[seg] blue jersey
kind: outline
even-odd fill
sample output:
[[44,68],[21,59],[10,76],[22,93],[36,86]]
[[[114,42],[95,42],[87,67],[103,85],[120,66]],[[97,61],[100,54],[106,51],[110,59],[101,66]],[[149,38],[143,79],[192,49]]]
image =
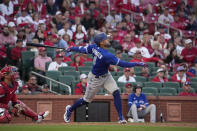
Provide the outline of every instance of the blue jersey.
[[147,107],[148,106],[148,102],[145,95],[142,93],[141,92],[140,96],[136,96],[135,93],[134,93],[130,94],[130,95],[128,99],[128,104],[129,110],[130,108],[132,105],[132,104],[136,104],[137,108],[140,108],[140,105],[145,105]]
[[110,65],[117,65],[123,67],[131,67],[136,66],[136,65],[135,61],[134,63],[123,61],[118,58],[111,53],[109,52],[105,49],[99,47],[95,44],[93,44],[88,46],[82,47],[83,46],[79,47],[72,47],[71,49],[72,51],[76,51],[81,53],[85,53],[92,54],[93,58],[93,62],[92,73],[97,76],[100,76],[105,74],[108,73],[108,69]]

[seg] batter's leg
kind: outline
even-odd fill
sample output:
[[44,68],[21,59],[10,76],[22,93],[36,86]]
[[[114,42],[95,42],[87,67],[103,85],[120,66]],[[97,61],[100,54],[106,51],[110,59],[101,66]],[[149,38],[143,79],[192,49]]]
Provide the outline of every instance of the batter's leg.
[[122,113],[122,104],[119,88],[118,89],[117,85],[115,81],[111,75],[110,73],[106,79],[105,83],[104,84],[104,88],[108,90],[109,92],[113,94],[114,100],[114,104],[116,109],[118,113],[119,121],[119,123],[126,123],[126,121],[123,116]]

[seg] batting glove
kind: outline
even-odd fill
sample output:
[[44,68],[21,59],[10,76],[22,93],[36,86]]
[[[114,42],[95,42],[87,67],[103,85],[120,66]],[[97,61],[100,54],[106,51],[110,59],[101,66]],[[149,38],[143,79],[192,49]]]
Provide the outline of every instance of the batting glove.
[[147,66],[147,64],[143,62],[139,62],[135,64],[138,66],[148,67]]
[[67,52],[71,52],[71,47],[68,47],[64,50]]

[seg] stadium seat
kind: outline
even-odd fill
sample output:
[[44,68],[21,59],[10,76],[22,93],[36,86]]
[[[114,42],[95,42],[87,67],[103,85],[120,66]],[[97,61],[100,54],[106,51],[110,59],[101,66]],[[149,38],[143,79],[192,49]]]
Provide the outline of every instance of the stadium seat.
[[156,96],[158,93],[158,89],[153,87],[144,87],[146,88],[142,88],[142,93],[151,93]]
[[66,71],[75,71],[75,67],[68,66],[66,67],[60,67],[59,66],[58,71],[62,72],[62,74]]
[[142,72],[142,67],[134,67],[135,74],[136,74],[140,75]]
[[191,87],[194,88],[194,89],[197,94],[197,81],[195,82],[191,82]]
[[197,77],[190,77],[190,81],[193,82],[197,82]]
[[138,82],[146,82],[147,81],[146,77],[141,76],[138,76],[134,77],[137,83]]
[[107,49],[110,53],[115,54],[115,49],[113,48],[109,48]]
[[34,61],[35,53],[31,51],[22,51],[21,56],[22,70],[23,70],[22,74],[22,78],[25,79],[27,77],[28,73],[34,69]]
[[[70,86],[71,88],[71,91],[73,95],[73,88],[71,87],[75,86],[73,85],[75,77],[70,75],[60,75],[58,79],[59,81],[60,82]],[[63,94],[69,94],[68,88],[62,85],[59,85],[60,89],[60,93]]]
[[114,80],[117,81],[120,76],[113,76]]
[[68,64],[69,65],[73,62],[71,61],[65,62]]
[[80,72],[85,71],[91,71],[92,67],[88,66],[86,67],[78,67],[78,71]]
[[[185,90],[183,88],[179,88],[178,91],[178,93],[183,92]],[[195,93],[195,89],[193,88],[191,88],[191,92]]]
[[151,70],[153,72],[157,72],[157,70],[161,67],[152,67]]
[[155,76],[150,76],[148,79],[149,82],[150,80],[150,83]]
[[153,62],[146,62],[146,64],[147,64],[149,68],[151,68],[155,67],[155,63]]
[[84,62],[84,66],[90,66],[90,68],[93,64],[93,62]]
[[121,82],[117,82],[117,84],[119,88],[124,87],[125,87],[125,83]]
[[116,76],[121,76],[125,73],[122,71],[115,73],[118,75]]
[[52,58],[56,57],[55,56],[55,48],[50,48],[50,47],[46,49],[47,51],[46,50],[47,56],[48,56]]
[[142,87],[145,85],[141,82],[131,82],[131,84],[132,86],[139,85]]
[[149,87],[162,88],[162,83],[156,82],[145,82],[144,85],[145,87]]
[[76,81],[79,81],[80,79],[80,72],[78,71],[65,71],[64,70],[63,75],[70,75],[74,76]]
[[171,93],[160,93],[157,95],[162,96],[173,96],[173,94]]
[[160,88],[160,93],[172,93],[172,95],[176,96],[177,94],[177,90],[174,88]]
[[84,74],[88,75],[90,71],[81,71],[80,74]]
[[154,96],[154,94],[152,93],[143,93],[147,96]]
[[[47,71],[45,75],[50,78],[55,80],[58,81],[58,78],[61,74],[61,72],[57,71]],[[52,82],[52,90],[56,92],[59,92],[59,88],[57,83]],[[46,80],[48,85],[50,85],[50,81],[48,80]]]
[[52,62],[46,62],[45,65],[45,70],[47,71],[50,63]]
[[163,83],[163,85],[164,89],[166,87],[176,88],[180,88],[180,84],[177,82],[167,82]]

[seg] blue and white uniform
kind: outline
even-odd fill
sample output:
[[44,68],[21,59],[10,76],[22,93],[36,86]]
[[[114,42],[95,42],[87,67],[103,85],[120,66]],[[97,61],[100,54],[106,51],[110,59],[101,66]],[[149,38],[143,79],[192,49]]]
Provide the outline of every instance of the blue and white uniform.
[[72,47],[71,50],[74,51],[82,53],[92,54],[93,58],[93,66],[88,76],[87,86],[85,95],[83,99],[87,102],[91,102],[96,93],[100,90],[99,89],[104,87],[106,89],[111,93],[112,93],[120,88],[117,87],[117,85],[111,74],[109,73],[108,69],[110,65],[117,65],[123,67],[132,67],[137,65],[142,66],[144,66],[144,63],[134,63],[128,62],[121,60],[105,49],[101,48],[95,44],[93,44],[88,46],[82,47]]

